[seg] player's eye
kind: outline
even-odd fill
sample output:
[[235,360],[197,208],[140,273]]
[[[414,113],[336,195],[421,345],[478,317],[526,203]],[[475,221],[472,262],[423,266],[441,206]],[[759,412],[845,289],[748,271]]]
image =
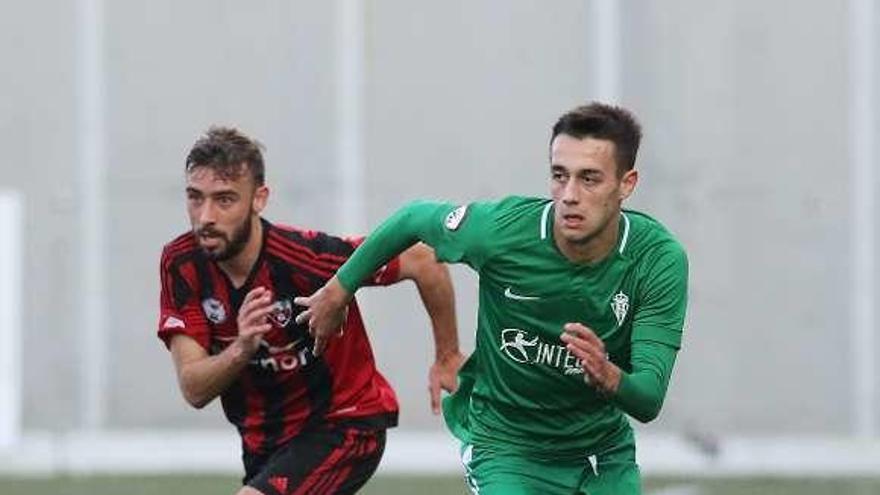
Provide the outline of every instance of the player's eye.
[[235,203],[235,198],[231,196],[220,196],[217,200],[218,204],[222,207],[228,207]]
[[580,176],[580,182],[586,186],[592,186],[598,184],[601,180],[601,176],[597,174],[593,173],[588,173]]
[[551,180],[555,181],[556,182],[565,182],[567,179],[567,175],[560,171],[551,171]]

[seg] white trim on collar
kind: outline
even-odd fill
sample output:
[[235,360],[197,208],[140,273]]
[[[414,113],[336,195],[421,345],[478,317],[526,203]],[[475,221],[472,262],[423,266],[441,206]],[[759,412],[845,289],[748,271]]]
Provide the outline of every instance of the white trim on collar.
[[552,200],[545,205],[542,213],[539,231],[540,237],[542,240],[547,238],[547,226],[550,209],[553,204]]
[[627,243],[629,234],[630,226],[630,221],[627,215],[623,212],[621,212],[624,220],[624,230],[619,249],[619,253],[622,254],[624,250]]

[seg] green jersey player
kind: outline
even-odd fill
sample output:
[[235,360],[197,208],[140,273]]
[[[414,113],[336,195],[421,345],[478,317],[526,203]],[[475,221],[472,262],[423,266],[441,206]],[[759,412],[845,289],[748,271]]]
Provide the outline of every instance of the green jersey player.
[[634,437],[626,415],[647,423],[658,415],[680,345],[687,297],[687,258],[682,246],[659,222],[642,213],[622,209],[622,202],[632,193],[639,177],[634,167],[641,131],[633,115],[621,108],[595,103],[569,111],[554,125],[550,145],[551,200],[515,197],[466,205],[419,201],[409,204],[384,222],[320,292],[298,301],[309,308],[298,317],[310,324],[319,353],[339,327],[344,306],[364,279],[389,258],[420,240],[432,246],[441,262],[464,262],[479,273],[479,308],[475,351],[459,372],[459,389],[444,401],[444,416],[452,432],[462,441],[462,456],[470,489],[481,494],[555,494],[624,495],[640,493],[640,478],[635,459]]

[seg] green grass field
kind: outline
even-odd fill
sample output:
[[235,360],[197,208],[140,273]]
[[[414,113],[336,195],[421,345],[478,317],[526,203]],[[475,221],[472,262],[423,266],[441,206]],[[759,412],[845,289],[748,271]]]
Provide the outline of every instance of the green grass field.
[[[0,494],[5,495],[171,495],[175,494],[198,495],[233,494],[238,486],[235,478],[208,475],[194,476],[171,477],[63,477],[47,479],[0,478]],[[761,480],[735,480],[692,481],[680,480],[647,480],[644,495],[871,495],[880,494],[880,480],[811,479],[802,481],[765,479]],[[360,493],[364,495],[468,495],[462,481],[456,477],[405,477],[377,476]]]

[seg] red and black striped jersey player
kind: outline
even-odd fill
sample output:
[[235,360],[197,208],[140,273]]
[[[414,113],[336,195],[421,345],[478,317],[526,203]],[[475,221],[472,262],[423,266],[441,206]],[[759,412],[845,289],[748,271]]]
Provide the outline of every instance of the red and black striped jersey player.
[[[351,304],[343,327],[344,337],[318,357],[312,355],[313,340],[306,326],[297,324],[294,317],[302,309],[292,304],[295,296],[312,294],[330,278],[362,240],[276,225],[261,217],[269,196],[260,144],[235,128],[213,127],[193,145],[186,159],[186,206],[193,229],[168,243],[162,252],[159,336],[170,349],[183,397],[198,409],[220,396],[225,416],[240,433],[245,474],[239,495],[344,494],[356,492],[375,472],[384,450],[386,429],[397,424],[398,404],[393,389],[377,369],[357,304]],[[446,266],[437,263],[432,249],[419,244],[386,264],[371,277],[372,285],[389,285],[408,278],[414,281],[430,317],[437,359],[428,372],[432,407],[438,413],[441,389],[454,390],[462,356],[458,347],[453,291]]]

